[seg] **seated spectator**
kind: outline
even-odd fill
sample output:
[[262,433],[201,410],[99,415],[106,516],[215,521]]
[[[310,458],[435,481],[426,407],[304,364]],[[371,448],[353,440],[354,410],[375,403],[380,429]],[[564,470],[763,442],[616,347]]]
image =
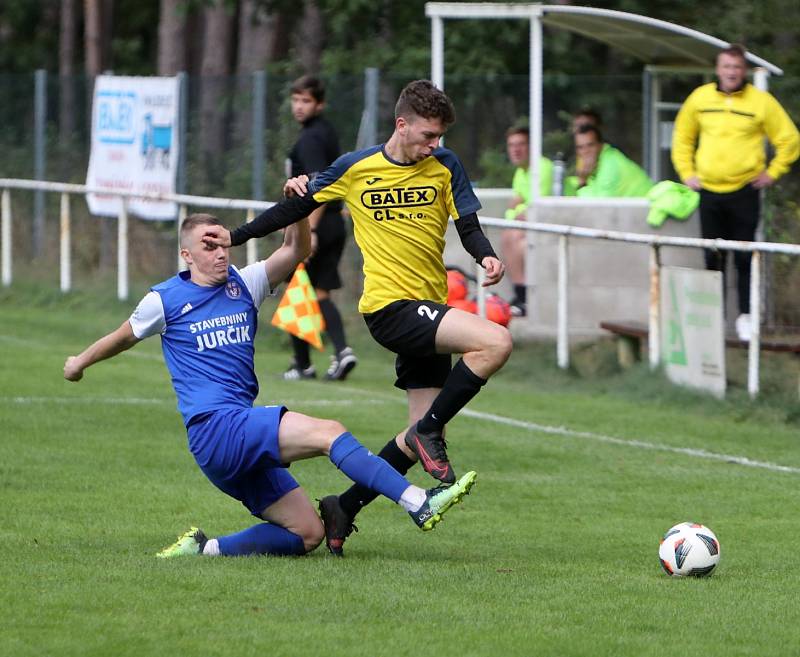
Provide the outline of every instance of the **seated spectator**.
[[583,126],[592,126],[600,130],[602,129],[602,120],[600,114],[593,109],[588,107],[585,107],[573,114],[571,129],[574,136]]
[[592,126],[580,126],[574,136],[577,160],[576,175],[565,180],[565,195],[576,195],[582,197],[644,197],[654,183],[640,166],[622,154],[619,150],[604,142],[599,130]]
[[[526,221],[526,213],[530,198],[529,139],[529,131],[527,127],[511,127],[506,134],[506,146],[509,159],[516,168],[512,183],[514,195],[505,214],[506,219],[513,220]],[[511,302],[512,315],[523,317],[526,313],[526,294],[524,264],[526,241],[525,230],[503,230],[501,240],[503,258],[514,289],[514,297]],[[539,196],[550,196],[553,182],[553,162],[542,156],[539,161]]]

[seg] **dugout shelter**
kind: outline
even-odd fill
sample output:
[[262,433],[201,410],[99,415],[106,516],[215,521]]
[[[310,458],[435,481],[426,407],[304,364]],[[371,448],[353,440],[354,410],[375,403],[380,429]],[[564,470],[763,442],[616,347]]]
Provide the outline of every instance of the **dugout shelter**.
[[[531,200],[527,221],[633,233],[657,234],[645,221],[649,201],[637,198],[617,199],[539,198],[538,173],[543,134],[543,26],[563,29],[603,43],[642,62],[642,163],[656,182],[666,176],[660,163],[670,147],[672,120],[684,99],[664,100],[660,76],[712,74],[716,56],[729,42],[673,23],[631,13],[580,6],[513,3],[428,2],[425,9],[432,27],[432,82],[446,90],[444,48],[447,20],[520,20],[529,21],[529,123],[531,134]],[[600,321],[623,317],[646,322],[650,297],[648,252],[625,245],[600,245],[597,240],[583,241],[570,246],[569,301],[569,335],[598,335]],[[558,282],[554,238],[538,232],[528,233],[529,256],[526,263],[529,312],[527,326],[534,335],[553,336],[561,302],[555,291]],[[677,248],[662,253],[661,264],[703,269],[701,250]],[[782,75],[780,68],[748,51],[747,59],[754,68],[753,84],[766,91],[770,75]],[[659,235],[693,238],[700,234],[697,215],[684,222],[671,222],[656,231]],[[488,227],[490,233],[501,229]]]
[[[527,20],[530,25],[529,54],[529,123],[533,139],[531,155],[532,181],[538,180],[538,164],[541,153],[542,129],[543,25],[566,30],[596,40],[637,59],[643,63],[642,105],[643,109],[643,163],[652,179],[659,180],[659,136],[663,112],[676,112],[681,104],[661,99],[659,75],[667,73],[701,73],[713,70],[717,53],[730,43],[707,34],[669,22],[627,12],[588,7],[531,3],[428,2],[424,8],[431,21],[432,42],[431,47],[431,80],[441,89],[445,88],[445,72],[444,49],[446,19],[471,19],[476,20],[509,19]],[[767,90],[769,75],[782,75],[783,71],[775,65],[747,51],[747,59],[754,68],[753,82],[756,87]],[[538,191],[534,183],[531,190],[531,198],[536,198]]]

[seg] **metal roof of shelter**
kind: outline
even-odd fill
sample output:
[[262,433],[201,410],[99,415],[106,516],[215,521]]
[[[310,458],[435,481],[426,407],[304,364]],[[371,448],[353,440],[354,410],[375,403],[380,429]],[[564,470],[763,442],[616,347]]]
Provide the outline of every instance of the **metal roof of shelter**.
[[[666,21],[620,11],[595,8],[563,5],[451,2],[431,2],[426,4],[426,15],[430,17],[458,19],[463,18],[495,19],[514,18],[537,18],[542,24],[563,29],[604,43],[613,48],[624,52],[649,65],[669,67],[713,66],[719,50],[731,44],[725,41],[701,32]],[[746,56],[751,65],[766,68],[772,75],[782,75],[783,71],[773,64],[749,52]]]

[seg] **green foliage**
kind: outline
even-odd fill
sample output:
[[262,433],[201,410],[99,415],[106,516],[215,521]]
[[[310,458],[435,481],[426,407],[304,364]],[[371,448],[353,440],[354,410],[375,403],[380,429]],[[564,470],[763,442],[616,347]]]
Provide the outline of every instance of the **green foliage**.
[[505,149],[502,145],[497,147],[484,150],[481,155],[479,161],[479,167],[483,174],[477,183],[481,187],[509,187],[514,173],[514,167],[509,161],[505,153]]
[[0,5],[0,72],[9,73],[31,72],[40,68],[51,68],[57,63],[58,47],[58,19],[57,2],[34,2],[30,0],[4,0]]

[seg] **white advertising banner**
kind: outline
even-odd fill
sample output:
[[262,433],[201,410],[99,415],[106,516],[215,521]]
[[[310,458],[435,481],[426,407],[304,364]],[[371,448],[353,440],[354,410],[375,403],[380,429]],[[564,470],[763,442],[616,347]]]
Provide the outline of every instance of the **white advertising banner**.
[[[178,78],[97,76],[95,84],[92,112],[91,150],[86,186],[153,194],[175,193],[179,146],[178,129],[179,87]],[[146,219],[175,219],[177,215],[177,203],[140,199],[128,199],[128,211]],[[91,214],[116,217],[121,209],[119,197],[88,193],[87,200]]]
[[724,396],[726,387],[724,326],[722,294],[722,276],[720,272],[677,267],[663,266],[661,270],[661,331],[663,338],[663,359],[666,373],[671,382],[707,390],[720,398]]

